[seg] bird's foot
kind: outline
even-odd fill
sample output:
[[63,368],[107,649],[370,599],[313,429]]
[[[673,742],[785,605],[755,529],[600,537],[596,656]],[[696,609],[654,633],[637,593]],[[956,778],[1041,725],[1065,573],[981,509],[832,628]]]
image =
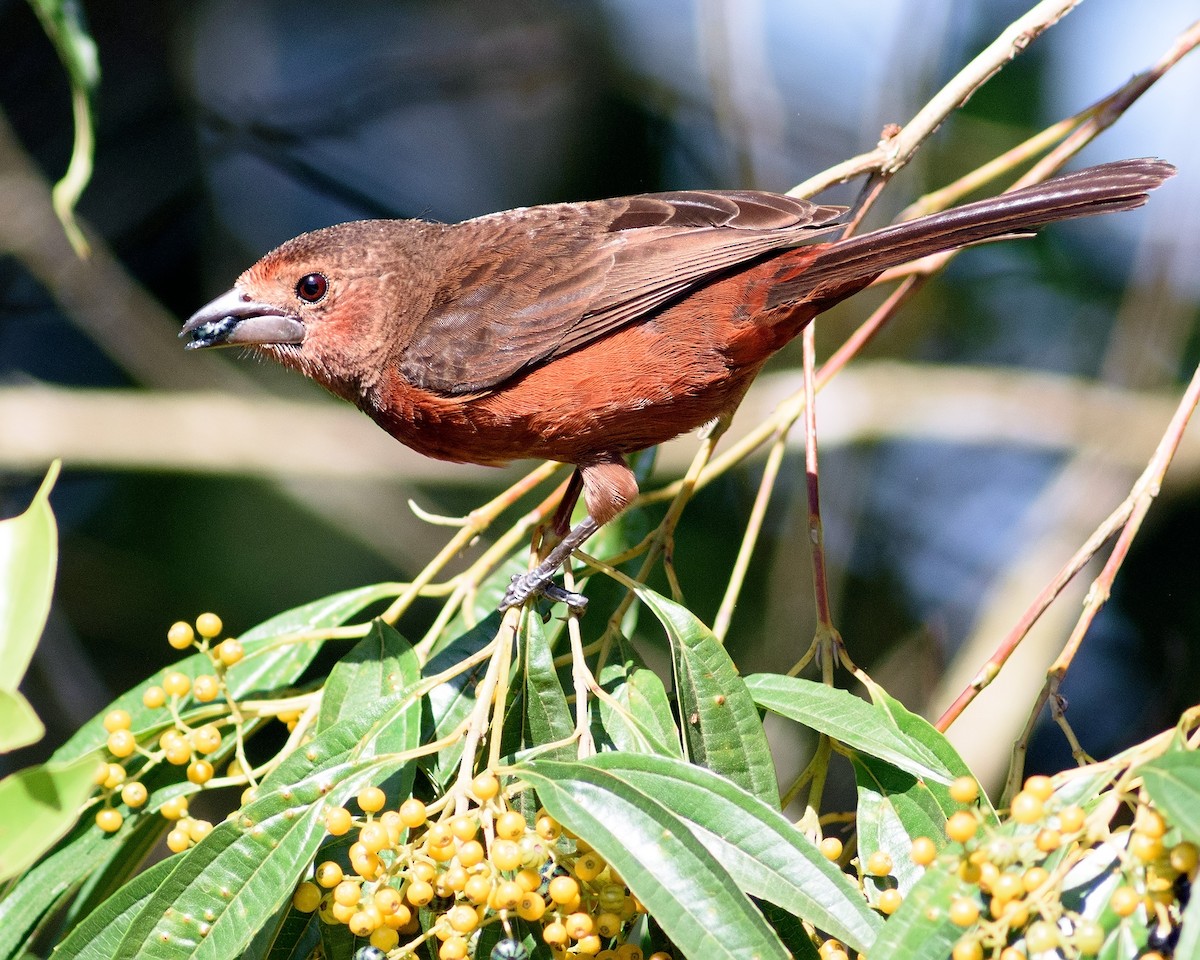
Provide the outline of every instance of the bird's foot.
[[535,570],[528,573],[514,576],[500,604],[501,612],[513,607],[522,605],[531,597],[541,595],[554,602],[564,602],[572,615],[581,615],[585,610],[588,602],[585,596],[556,585],[546,576]]

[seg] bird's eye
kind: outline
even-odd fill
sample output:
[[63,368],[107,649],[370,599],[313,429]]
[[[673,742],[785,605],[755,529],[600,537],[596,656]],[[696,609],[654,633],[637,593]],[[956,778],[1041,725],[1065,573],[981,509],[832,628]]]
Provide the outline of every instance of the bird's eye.
[[318,273],[314,273],[305,276],[299,280],[295,288],[296,294],[301,300],[310,303],[315,303],[324,298],[328,289],[328,281],[324,276]]

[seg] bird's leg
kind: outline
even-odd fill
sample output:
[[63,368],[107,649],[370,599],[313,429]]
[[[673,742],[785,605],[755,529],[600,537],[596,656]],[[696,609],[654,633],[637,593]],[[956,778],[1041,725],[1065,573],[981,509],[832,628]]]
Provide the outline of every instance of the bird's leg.
[[565,602],[574,612],[582,612],[588,602],[584,596],[549,583],[553,576],[570,555],[603,525],[618,514],[634,499],[638,491],[636,478],[620,454],[610,454],[578,466],[576,473],[564,494],[564,503],[569,497],[572,508],[581,486],[589,514],[566,534],[537,567],[526,573],[513,578],[500,605],[501,610],[520,605],[534,595],[544,595],[552,600]]
[[583,611],[588,603],[586,597],[552,584],[551,579],[576,548],[582,545],[599,527],[595,520],[589,515],[573,528],[567,534],[550,552],[542,562],[531,571],[513,578],[500,605],[501,611],[513,606],[519,606],[532,596],[542,594],[553,600],[565,602],[572,610]]
[[570,530],[571,517],[583,488],[583,482],[581,470],[576,467],[570,478],[552,520],[551,529],[561,538],[565,537]]

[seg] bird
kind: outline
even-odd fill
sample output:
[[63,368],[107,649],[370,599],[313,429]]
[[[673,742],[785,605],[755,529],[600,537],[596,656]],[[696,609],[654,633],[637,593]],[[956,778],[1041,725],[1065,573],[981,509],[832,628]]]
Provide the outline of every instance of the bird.
[[[759,190],[689,190],[523,207],[451,224],[412,219],[352,221],[319,229],[286,241],[249,267],[229,289],[189,317],[180,334],[187,348],[243,347],[293,368],[362,410],[394,438],[430,458],[486,465],[533,458],[559,461],[575,467],[557,514],[560,540],[533,570],[513,578],[500,605],[503,611],[541,594],[581,612],[587,599],[553,584],[554,575],[573,551],[633,502],[639,487],[625,457],[732,414],[764,363],[821,313],[872,283],[881,273],[929,255],[986,241],[1027,235],[1050,222],[1138,208],[1176,169],[1158,158],[1107,162],[986,199],[845,237],[845,208]],[[581,494],[588,514],[568,530],[570,514]]]

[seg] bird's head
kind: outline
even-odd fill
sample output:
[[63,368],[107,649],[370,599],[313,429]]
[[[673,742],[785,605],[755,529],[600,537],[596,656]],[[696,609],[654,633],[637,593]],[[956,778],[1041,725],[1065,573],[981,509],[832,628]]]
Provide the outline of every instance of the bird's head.
[[379,220],[344,223],[301,235],[270,252],[240,276],[233,287],[200,309],[185,324],[180,334],[189,349],[229,346],[249,347],[297,369],[337,391],[347,381],[360,379],[363,370],[378,369],[375,354],[390,347],[396,332],[404,326],[403,316],[417,307],[408,295],[410,268],[435,225],[413,221]]

